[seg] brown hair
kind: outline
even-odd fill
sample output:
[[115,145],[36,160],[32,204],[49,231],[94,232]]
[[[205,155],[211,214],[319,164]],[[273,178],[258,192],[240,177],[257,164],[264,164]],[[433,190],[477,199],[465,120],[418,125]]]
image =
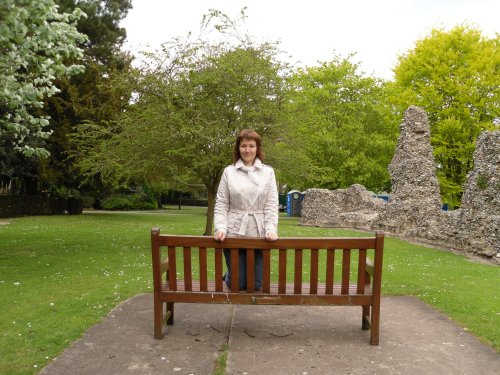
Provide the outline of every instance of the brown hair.
[[236,163],[241,157],[239,149],[240,144],[242,140],[255,140],[257,148],[256,154],[256,158],[259,158],[263,163],[264,159],[264,155],[261,144],[262,140],[261,136],[255,131],[251,129],[242,129],[236,139],[233,152],[233,162]]

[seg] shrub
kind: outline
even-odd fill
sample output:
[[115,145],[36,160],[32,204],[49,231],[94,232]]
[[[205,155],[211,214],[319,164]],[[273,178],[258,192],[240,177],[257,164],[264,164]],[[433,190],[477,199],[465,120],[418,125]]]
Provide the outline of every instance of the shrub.
[[102,208],[105,210],[148,210],[157,208],[157,204],[155,198],[150,197],[143,193],[135,193],[137,194],[124,195],[126,194],[114,195],[103,199],[102,204]]
[[141,210],[145,210],[156,209],[157,207],[157,203],[155,199],[154,198],[142,193],[136,193],[131,196],[132,204],[133,202],[134,209]]
[[84,210],[85,209],[90,209],[94,208],[96,201],[97,200],[93,197],[89,195],[82,195],[81,197]]

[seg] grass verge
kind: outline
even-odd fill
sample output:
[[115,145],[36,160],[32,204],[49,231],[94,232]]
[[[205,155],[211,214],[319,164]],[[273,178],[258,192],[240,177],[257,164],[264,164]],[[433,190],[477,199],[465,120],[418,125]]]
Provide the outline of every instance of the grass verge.
[[229,351],[229,346],[226,342],[219,351],[220,351],[220,353],[215,362],[214,370],[212,374],[213,375],[225,375],[226,373],[226,364],[227,358]]

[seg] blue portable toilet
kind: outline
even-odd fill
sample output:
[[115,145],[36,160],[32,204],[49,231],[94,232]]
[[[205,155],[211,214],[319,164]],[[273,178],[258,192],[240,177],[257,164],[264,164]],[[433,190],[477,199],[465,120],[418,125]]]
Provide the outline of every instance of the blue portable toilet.
[[303,196],[301,192],[297,190],[292,190],[287,193],[287,215],[290,216],[300,216],[301,214],[301,209]]

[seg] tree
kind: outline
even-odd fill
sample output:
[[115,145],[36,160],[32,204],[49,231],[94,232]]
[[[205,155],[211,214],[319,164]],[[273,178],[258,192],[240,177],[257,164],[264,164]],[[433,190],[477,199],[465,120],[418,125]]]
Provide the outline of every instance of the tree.
[[58,82],[61,92],[49,99],[45,107],[47,115],[52,118],[48,127],[52,132],[52,136],[48,139],[47,148],[51,152],[51,157],[40,162],[36,172],[40,189],[54,192],[63,195],[68,191],[100,194],[102,185],[97,177],[92,183],[82,186],[82,178],[74,164],[75,160],[67,158],[73,147],[70,140],[70,134],[74,132],[76,125],[85,121],[114,121],[126,107],[131,94],[129,88],[112,84],[114,77],[129,69],[133,58],[120,50],[127,34],[125,30],[118,24],[126,15],[131,6],[131,0],[100,1],[96,0],[55,0],[63,11],[70,12],[79,7],[88,16],[77,24],[78,31],[86,34],[88,38],[81,46],[84,52],[82,63],[85,67],[85,72],[77,76],[62,78]]
[[288,167],[280,165],[280,175],[294,187],[302,190],[311,186],[331,189],[344,188],[356,183],[362,184],[370,189],[379,190],[387,189],[390,185],[387,167],[391,159],[397,137],[397,125],[390,115],[390,111],[384,104],[383,85],[381,81],[357,73],[357,66],[348,59],[335,58],[330,62],[324,62],[318,67],[300,69],[289,79],[290,89],[285,111],[288,137],[282,137],[285,141],[279,144],[282,150],[289,151]]
[[120,21],[124,19],[129,11],[132,7],[132,0],[55,0],[62,12],[71,12],[78,8],[84,12],[87,17],[78,22],[77,28],[80,32],[85,34],[88,38],[82,46],[85,51],[86,59],[94,61],[105,66],[110,66],[113,61],[118,61],[122,59],[122,55],[121,48],[126,38],[126,30],[119,25]]
[[434,150],[443,201],[455,206],[459,206],[466,175],[472,168],[472,155],[478,135],[484,130],[492,130],[498,127],[498,120],[500,116],[500,82],[499,65],[500,59],[499,36],[489,39],[482,36],[479,30],[465,26],[458,26],[448,31],[434,28],[429,36],[417,42],[414,49],[401,56],[395,70],[395,80],[390,89],[393,90],[392,101],[401,113],[410,105],[418,105],[427,111],[431,126],[431,140]]
[[[45,130],[49,123],[49,116],[40,115],[39,111],[43,106],[43,99],[55,95],[59,90],[53,82],[59,78],[83,72],[83,67],[74,62],[82,57],[82,49],[76,45],[85,41],[85,36],[77,31],[76,23],[84,14],[77,8],[71,13],[58,13],[54,0],[3,0],[0,5],[0,88],[0,141],[3,147],[13,148],[27,157],[36,156],[47,157],[48,153],[44,146],[44,140],[50,136],[50,131]],[[6,174],[3,169],[0,174]],[[16,157],[11,154],[11,159]]]
[[[256,45],[246,36],[238,37],[236,42],[230,38],[237,23],[218,11],[213,11],[203,19],[202,28],[208,28],[212,22],[219,22],[213,27],[228,38],[220,42],[198,39],[192,41],[176,38],[165,44],[160,52],[145,54],[149,61],[139,70],[127,77],[135,93],[135,101],[114,124],[87,123],[80,127],[76,138],[85,157],[80,164],[87,176],[98,174],[118,183],[128,184],[132,181],[145,181],[149,183],[163,181],[186,186],[203,184],[208,192],[208,208],[205,235],[211,234],[216,191],[224,167],[230,163],[232,148],[237,134],[241,128],[251,127],[271,137],[277,125],[284,81],[280,73],[283,66],[274,59],[276,51],[273,45],[266,44]],[[95,137],[95,141],[89,141],[89,137]]]

